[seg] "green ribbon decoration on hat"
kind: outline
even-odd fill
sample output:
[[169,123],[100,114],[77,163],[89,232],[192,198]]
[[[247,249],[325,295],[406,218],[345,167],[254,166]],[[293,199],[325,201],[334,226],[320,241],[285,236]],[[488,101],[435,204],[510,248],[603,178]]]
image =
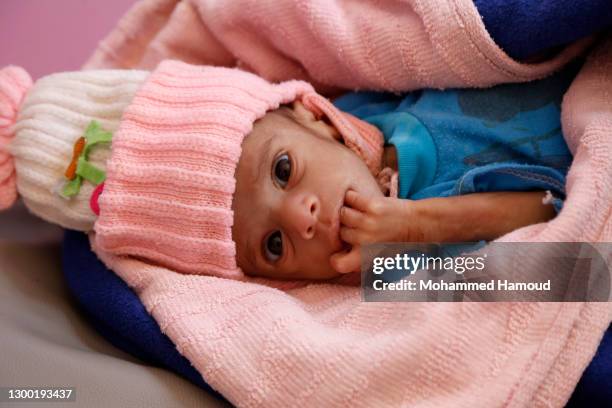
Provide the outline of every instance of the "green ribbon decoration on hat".
[[102,183],[106,178],[106,173],[92,164],[88,161],[90,150],[95,146],[102,143],[110,143],[112,139],[112,133],[103,129],[97,121],[92,120],[89,124],[85,132],[84,137],[86,142],[82,152],[78,158],[75,178],[66,183],[62,191],[62,195],[69,198],[78,194],[84,179],[89,181],[95,185]]

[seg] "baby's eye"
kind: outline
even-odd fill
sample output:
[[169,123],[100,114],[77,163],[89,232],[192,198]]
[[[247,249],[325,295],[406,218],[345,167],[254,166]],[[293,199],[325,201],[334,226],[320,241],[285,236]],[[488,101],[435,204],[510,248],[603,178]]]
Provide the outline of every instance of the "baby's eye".
[[283,189],[287,184],[289,180],[291,174],[292,166],[290,157],[286,154],[281,154],[275,161],[273,165],[273,176]]
[[264,245],[264,255],[267,260],[271,262],[276,262],[282,255],[283,249],[282,238],[282,234],[279,230],[275,231],[266,238]]

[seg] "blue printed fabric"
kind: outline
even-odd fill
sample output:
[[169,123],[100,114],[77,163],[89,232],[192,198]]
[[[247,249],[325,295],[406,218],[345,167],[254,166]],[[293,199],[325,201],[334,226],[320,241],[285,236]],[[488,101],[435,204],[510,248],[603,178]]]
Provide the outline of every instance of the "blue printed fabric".
[[565,196],[565,176],[573,158],[561,133],[560,112],[561,99],[579,68],[575,64],[561,72],[546,79],[523,84],[507,84],[485,89],[423,90],[402,95],[368,92],[349,93],[334,101],[336,106],[376,126],[383,132],[386,143],[394,145],[397,153],[399,176],[399,197],[414,199],[448,196],[487,191],[524,191],[549,190],[556,199],[554,203],[558,210]]

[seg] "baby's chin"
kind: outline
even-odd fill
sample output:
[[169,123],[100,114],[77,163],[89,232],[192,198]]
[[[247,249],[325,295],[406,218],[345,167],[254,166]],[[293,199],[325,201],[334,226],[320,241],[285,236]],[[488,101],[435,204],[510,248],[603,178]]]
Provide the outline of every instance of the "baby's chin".
[[311,274],[306,275],[301,279],[307,279],[315,281],[326,281],[336,279],[343,275],[331,268],[327,269],[322,267],[321,270]]
[[314,271],[302,272],[291,275],[282,275],[250,273],[245,273],[248,277],[253,278],[259,278],[276,280],[283,281],[327,281],[337,279],[343,275],[332,269],[321,268],[320,270]]

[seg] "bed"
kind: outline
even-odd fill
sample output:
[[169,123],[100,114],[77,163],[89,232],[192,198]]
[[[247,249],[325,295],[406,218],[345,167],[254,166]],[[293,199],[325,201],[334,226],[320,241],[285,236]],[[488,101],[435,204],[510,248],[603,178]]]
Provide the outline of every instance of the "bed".
[[[141,407],[224,407],[230,405],[173,373],[161,368],[148,365],[113,346],[93,329],[86,315],[78,307],[67,288],[61,268],[61,230],[32,217],[21,205],[0,215],[0,345],[0,385],[5,386],[63,386],[76,388],[76,406],[97,407],[122,406]],[[47,405],[58,407],[57,403],[37,403],[41,408]],[[25,406],[22,402],[2,406]]]

